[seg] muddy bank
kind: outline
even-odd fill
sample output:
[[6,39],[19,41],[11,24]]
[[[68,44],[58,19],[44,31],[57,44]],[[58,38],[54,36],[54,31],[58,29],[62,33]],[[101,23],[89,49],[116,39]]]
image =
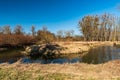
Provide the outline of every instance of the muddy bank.
[[95,80],[119,80],[120,78],[120,60],[114,60],[116,61],[111,61],[106,63],[97,65],[81,63],[69,64],[40,64],[36,63],[28,64],[23,64],[19,62],[19,61],[15,63],[10,65],[11,64],[3,63],[5,64],[0,64],[0,79],[4,80],[7,79],[11,78],[12,80],[19,79],[20,79],[20,80],[24,78],[25,79],[29,79],[27,80],[32,79],[37,80],[41,79],[40,80],[70,80],[92,80],[90,79]]

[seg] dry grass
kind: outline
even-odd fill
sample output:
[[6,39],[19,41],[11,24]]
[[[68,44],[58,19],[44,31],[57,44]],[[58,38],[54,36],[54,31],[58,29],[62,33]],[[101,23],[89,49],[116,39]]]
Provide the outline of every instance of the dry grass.
[[[92,42],[82,42],[78,41],[80,42],[55,42],[58,44],[62,47],[64,47],[64,49],[59,52],[65,54],[75,53],[79,53],[86,52],[91,48],[98,47],[104,45],[106,45],[113,46],[114,42],[107,41],[103,42],[94,41]],[[115,42],[118,43],[120,42]]]
[[10,64],[4,63],[0,65],[0,80],[120,80],[120,60],[115,60],[117,61],[112,61],[102,64],[97,65],[81,63],[69,64],[40,64],[36,63],[28,64],[23,64],[19,62],[13,63],[15,64]]

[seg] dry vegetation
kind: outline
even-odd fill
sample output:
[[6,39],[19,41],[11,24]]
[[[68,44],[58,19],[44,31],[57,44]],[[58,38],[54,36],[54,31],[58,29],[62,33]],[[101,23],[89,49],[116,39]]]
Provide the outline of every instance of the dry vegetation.
[[78,41],[74,42],[55,42],[58,44],[62,47],[65,48],[59,52],[65,54],[76,53],[80,53],[87,52],[89,49],[94,48],[100,46],[104,46],[102,45],[106,46],[104,45],[108,46],[106,45],[111,46],[113,46],[114,43],[119,44],[119,42],[103,41],[105,42],[100,41],[86,42],[80,41],[76,42]]
[[95,65],[91,64],[80,63],[70,64],[40,64],[36,63],[30,64],[23,64],[19,62],[19,61],[13,64],[10,64],[6,63],[0,64],[0,79],[3,80],[120,80],[120,60],[115,60],[117,61],[112,61],[102,64]]

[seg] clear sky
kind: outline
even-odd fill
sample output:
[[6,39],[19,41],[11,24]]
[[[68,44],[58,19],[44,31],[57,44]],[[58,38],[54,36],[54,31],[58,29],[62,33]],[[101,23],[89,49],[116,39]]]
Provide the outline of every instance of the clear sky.
[[31,27],[33,24],[36,28],[36,30],[42,28],[42,26],[47,26],[50,31],[55,33],[58,30],[68,30],[72,29],[76,31],[75,32],[76,34],[80,34],[79,33],[77,26],[78,28],[78,23],[81,18],[86,15],[99,14],[106,13],[104,12],[110,13],[115,15],[119,15],[120,13],[120,12],[116,7],[120,4],[120,0],[0,0],[0,26],[6,25],[10,25],[12,28],[16,25],[18,24],[23,26],[24,30],[28,32],[28,30],[29,32]]

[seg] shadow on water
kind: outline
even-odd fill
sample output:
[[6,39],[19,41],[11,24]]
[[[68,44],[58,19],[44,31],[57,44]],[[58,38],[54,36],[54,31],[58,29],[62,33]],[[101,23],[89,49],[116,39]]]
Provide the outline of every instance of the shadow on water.
[[23,50],[23,48],[10,48],[8,49],[0,50],[0,63],[6,62],[11,64],[12,63],[13,63],[20,59],[22,56],[20,53],[21,50]]
[[26,57],[21,60],[22,63],[39,63],[43,64],[56,63],[62,64],[65,63],[75,63],[80,61],[80,54],[73,54],[69,55],[62,55],[58,56],[55,58],[56,57],[47,59],[42,57],[41,59],[41,57],[36,59],[33,59]]
[[120,59],[120,48],[118,48],[110,46],[103,46],[96,48],[92,49],[91,48],[87,54],[86,52],[84,56],[81,56],[81,54],[77,54],[61,55],[57,56],[53,58],[54,57],[50,58],[52,57],[47,58],[41,57],[32,59],[28,57],[23,57],[20,53],[20,51],[23,49],[12,49],[4,51],[0,51],[0,63],[6,62],[13,63],[20,59],[21,59],[21,62],[26,64],[27,63],[39,63],[43,64],[56,63],[62,64],[65,63],[78,63],[82,62],[92,64],[90,63],[94,64],[98,64],[106,62],[111,60]]

